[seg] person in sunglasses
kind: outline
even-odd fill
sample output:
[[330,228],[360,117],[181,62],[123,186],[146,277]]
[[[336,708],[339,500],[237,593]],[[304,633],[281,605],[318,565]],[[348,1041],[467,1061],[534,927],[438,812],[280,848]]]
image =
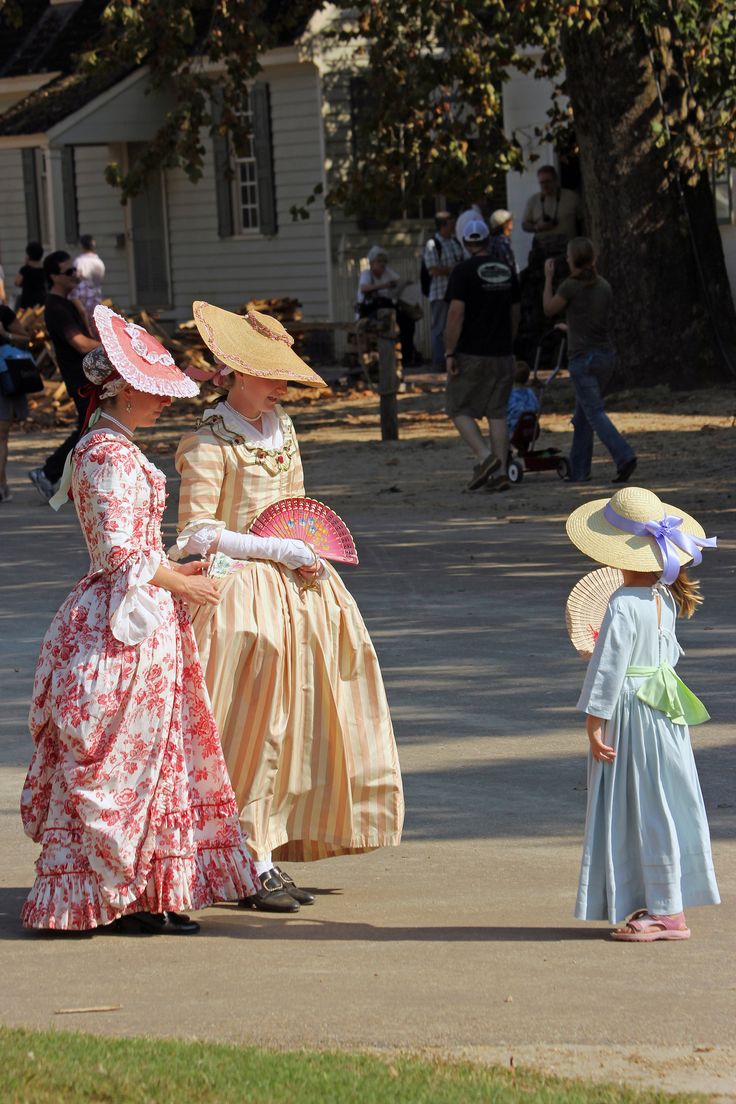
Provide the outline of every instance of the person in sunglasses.
[[84,356],[100,345],[99,340],[91,336],[87,318],[79,301],[71,297],[79,283],[76,267],[69,253],[55,250],[46,257],[43,265],[48,291],[44,313],[46,330],[53,344],[57,363],[68,393],[77,408],[77,424],[65,440],[46,460],[42,466],[29,472],[29,477],[46,501],[51,498],[62,475],[66,458],[79,441],[87,407],[87,398],[79,393],[87,383],[82,367]]

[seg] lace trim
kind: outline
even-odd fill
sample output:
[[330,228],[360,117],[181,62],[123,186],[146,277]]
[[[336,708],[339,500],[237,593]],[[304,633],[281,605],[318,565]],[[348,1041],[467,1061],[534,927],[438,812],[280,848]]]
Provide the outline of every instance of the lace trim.
[[[113,366],[126,381],[135,388],[146,393],[176,397],[195,397],[199,391],[197,384],[179,371],[172,358],[159,362],[161,367],[174,367],[181,378],[159,378],[141,371],[129,358],[122,346],[112,324],[113,319],[120,316],[104,305],[98,305],[94,312],[94,319],[106,352]],[[131,325],[126,325],[127,334]],[[138,339],[137,344],[144,344]]]
[[255,331],[271,340],[279,341],[291,347],[294,343],[294,338],[285,331],[283,333],[273,330],[264,322],[261,319],[256,312],[247,312],[245,318]]
[[289,380],[295,378],[295,371],[282,368],[276,365],[272,365],[266,370],[258,370],[247,361],[238,355],[231,352],[225,353],[217,342],[213,328],[199,311],[195,308],[195,317],[198,323],[206,332],[206,343],[211,351],[220,361],[227,362],[230,366],[237,365],[247,374],[266,379],[284,379]]
[[225,444],[244,449],[247,454],[245,458],[248,463],[258,464],[271,474],[275,474],[289,470],[297,453],[297,448],[292,425],[288,418],[279,418],[284,438],[281,448],[266,448],[251,441],[236,431],[229,428],[221,415],[215,414],[201,417],[195,425],[195,431],[202,429],[209,429],[215,438]]

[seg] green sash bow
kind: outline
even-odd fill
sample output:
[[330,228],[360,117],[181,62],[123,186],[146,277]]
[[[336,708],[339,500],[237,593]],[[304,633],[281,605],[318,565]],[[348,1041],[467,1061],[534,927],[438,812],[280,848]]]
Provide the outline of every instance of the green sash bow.
[[626,672],[627,677],[642,677],[646,679],[637,692],[637,698],[651,707],[665,713],[677,725],[698,725],[709,720],[710,716],[702,702],[682,681],[669,663],[663,663],[658,667],[629,667]]

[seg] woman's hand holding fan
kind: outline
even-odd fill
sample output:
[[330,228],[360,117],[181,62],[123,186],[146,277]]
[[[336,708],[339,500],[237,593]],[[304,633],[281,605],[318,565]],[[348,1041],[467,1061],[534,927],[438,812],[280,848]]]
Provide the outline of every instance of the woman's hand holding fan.
[[250,531],[254,536],[272,536],[306,541],[319,557],[333,561],[355,565],[359,562],[353,538],[343,520],[325,504],[310,498],[302,497],[285,499],[268,506],[252,524]]

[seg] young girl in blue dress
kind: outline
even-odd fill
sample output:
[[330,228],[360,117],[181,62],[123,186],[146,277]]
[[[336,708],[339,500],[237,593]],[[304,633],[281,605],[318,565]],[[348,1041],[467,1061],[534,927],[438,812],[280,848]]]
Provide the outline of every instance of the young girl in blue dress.
[[642,488],[626,487],[609,499],[590,502],[573,511],[567,521],[567,534],[579,549],[597,562],[622,569],[625,583],[611,598],[591,658],[577,708],[586,713],[589,743],[588,800],[584,846],[575,917],[624,924],[610,933],[615,940],[634,942],[688,939],[690,934],[683,911],[684,907],[720,903],[713,867],[708,824],[687,726],[709,720],[706,709],[673,671],[681,653],[675,634],[676,616],[690,617],[701,601],[698,585],[689,579],[682,565],[702,562],[701,548],[716,546],[695,520]]

